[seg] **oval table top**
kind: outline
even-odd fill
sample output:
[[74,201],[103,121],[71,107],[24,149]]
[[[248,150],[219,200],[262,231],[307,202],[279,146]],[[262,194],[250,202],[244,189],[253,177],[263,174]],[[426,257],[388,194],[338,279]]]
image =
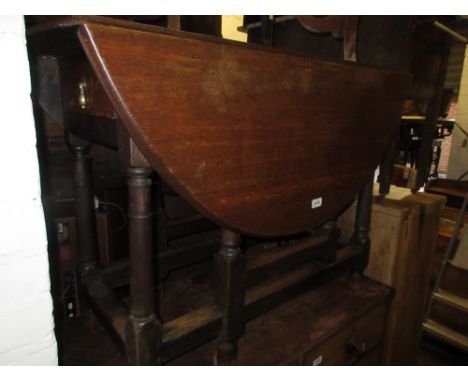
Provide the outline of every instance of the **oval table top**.
[[182,196],[202,213],[224,227],[251,235],[266,236],[288,235],[311,229],[334,217],[348,204],[371,177],[395,134],[410,78],[406,73],[375,68],[352,63],[320,61],[250,44],[236,43],[214,38],[204,38],[188,33],[160,33],[156,30],[84,22],[77,31],[81,44],[116,111],[137,145],[157,172]]

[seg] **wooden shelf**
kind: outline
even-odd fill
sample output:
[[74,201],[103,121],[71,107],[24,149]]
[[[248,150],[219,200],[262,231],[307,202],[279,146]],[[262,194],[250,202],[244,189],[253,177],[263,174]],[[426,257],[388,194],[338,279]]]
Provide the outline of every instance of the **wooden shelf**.
[[454,307],[463,311],[468,312],[468,300],[464,298],[455,295],[451,293],[447,292],[443,290],[439,290],[439,291],[434,293],[434,298],[439,301]]
[[461,349],[468,351],[468,337],[463,335],[432,320],[428,320],[423,323],[423,330],[437,338],[447,342]]

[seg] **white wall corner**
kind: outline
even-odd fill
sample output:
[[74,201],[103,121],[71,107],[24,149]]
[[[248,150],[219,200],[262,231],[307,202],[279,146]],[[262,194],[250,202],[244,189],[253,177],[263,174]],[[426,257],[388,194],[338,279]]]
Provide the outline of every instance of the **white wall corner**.
[[[447,175],[448,179],[457,179],[465,173],[468,169],[468,146],[466,143],[467,138],[461,130],[457,126],[453,129]],[[456,121],[465,131],[468,131],[468,49],[465,48],[465,56],[463,64],[458,101]],[[467,180],[468,176],[465,176],[463,180]]]
[[29,66],[26,45],[24,20],[22,16],[0,16],[0,49],[4,53],[0,62],[0,103],[2,111],[0,115],[0,172],[2,176],[0,193],[0,365],[57,365],[57,346],[53,330],[52,304],[44,213],[40,197],[39,172],[33,112],[30,95],[31,90]]

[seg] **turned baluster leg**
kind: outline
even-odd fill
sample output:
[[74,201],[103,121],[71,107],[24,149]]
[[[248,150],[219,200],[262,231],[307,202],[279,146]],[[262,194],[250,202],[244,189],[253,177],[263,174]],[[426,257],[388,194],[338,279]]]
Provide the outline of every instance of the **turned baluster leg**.
[[379,187],[379,195],[386,195],[389,193],[393,174],[393,165],[398,146],[399,138],[399,129],[386,153],[384,158],[380,166],[378,179],[380,184]]
[[160,363],[159,354],[161,339],[161,324],[155,312],[152,241],[151,181],[150,176],[152,169],[144,167],[130,167],[128,171],[128,196],[129,200],[128,213],[130,268],[130,314],[126,331],[126,342],[127,360],[130,365],[153,365]]
[[166,214],[164,208],[164,196],[162,192],[162,179],[158,177],[157,184],[157,191],[155,194],[155,201],[156,223],[156,228],[157,234],[156,234],[158,249],[158,253],[160,253],[167,250],[168,241],[167,234],[167,219]]
[[94,198],[92,189],[91,166],[91,161],[90,154],[91,144],[80,141],[79,143],[70,143],[69,147],[74,159],[73,167],[74,171],[74,181],[77,239],[77,247],[80,275],[84,277],[94,274],[97,268],[98,250],[96,232],[96,222],[94,206]]
[[215,364],[220,365],[235,365],[237,361],[237,341],[243,331],[243,311],[245,291],[245,258],[241,252],[240,245],[241,239],[240,234],[223,228],[222,233],[220,250],[215,257],[215,292],[216,302],[222,313],[222,328],[219,335],[217,349],[215,357]]
[[368,263],[370,250],[370,238],[369,234],[370,230],[371,217],[373,194],[372,195],[373,187],[373,181],[371,180],[364,187],[359,194],[356,212],[354,230],[352,239],[352,243],[360,246],[364,249],[362,255],[357,262],[355,266],[355,272],[360,275],[362,274]]

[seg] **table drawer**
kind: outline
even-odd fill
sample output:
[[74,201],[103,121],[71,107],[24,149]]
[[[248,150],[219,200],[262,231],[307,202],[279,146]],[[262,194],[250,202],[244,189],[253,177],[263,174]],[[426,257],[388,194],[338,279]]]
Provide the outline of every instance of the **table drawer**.
[[95,73],[88,62],[84,61],[61,61],[60,66],[63,103],[64,110],[69,113],[77,113],[84,114],[111,119],[115,119],[115,114],[114,109]]
[[[319,344],[304,355],[303,361],[303,365],[349,365],[357,363],[367,355],[373,353],[372,360],[376,357],[374,351],[383,341],[387,309],[387,305],[380,305],[368,313],[361,317],[355,322]],[[380,354],[380,350],[376,353]]]

